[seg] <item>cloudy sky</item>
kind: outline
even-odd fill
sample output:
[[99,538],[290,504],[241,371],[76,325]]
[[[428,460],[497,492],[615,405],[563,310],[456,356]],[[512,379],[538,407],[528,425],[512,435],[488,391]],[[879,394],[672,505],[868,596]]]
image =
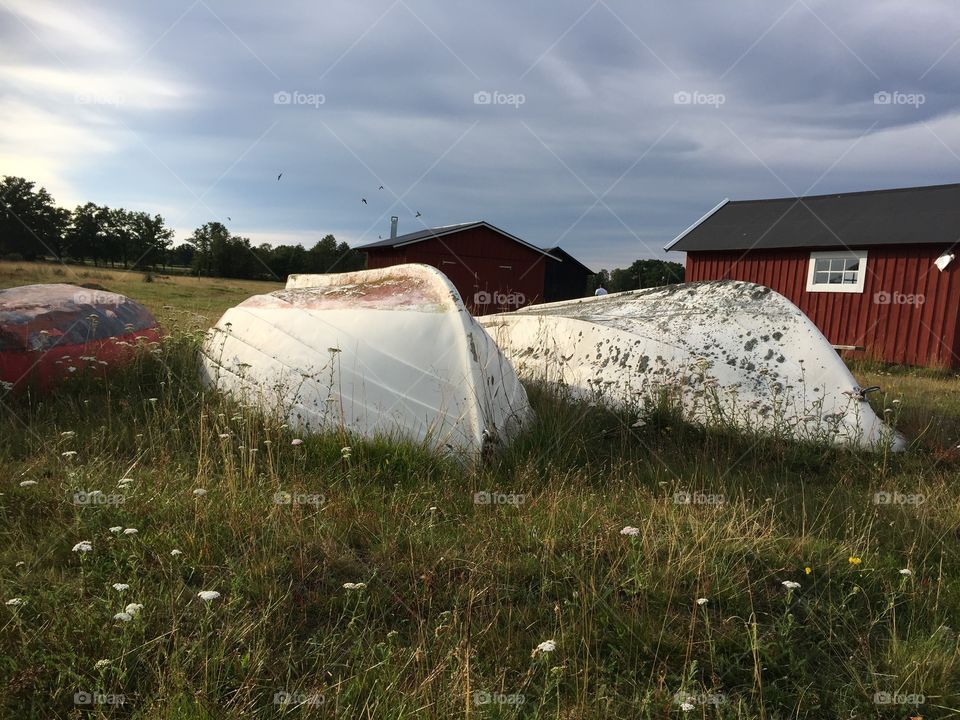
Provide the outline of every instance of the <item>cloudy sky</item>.
[[256,242],[313,242],[329,232],[355,245],[389,234],[389,215],[399,215],[401,232],[477,219],[487,220],[541,247],[559,244],[594,268],[624,266],[639,257],[665,257],[662,246],[724,198],[774,197],[960,181],[960,2],[931,0],[753,0],[468,2],[461,0],[275,1],[232,0],[100,1],[0,0],[0,174],[22,175],[45,185],[64,207],[86,201],[162,213],[182,241],[194,227],[216,218]]

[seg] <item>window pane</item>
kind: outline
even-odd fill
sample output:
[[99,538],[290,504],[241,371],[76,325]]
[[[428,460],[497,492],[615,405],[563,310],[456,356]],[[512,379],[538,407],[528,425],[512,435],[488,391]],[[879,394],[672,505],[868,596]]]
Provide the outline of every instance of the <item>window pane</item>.
[[830,267],[830,259],[826,258],[819,258],[815,260],[815,272],[819,273],[829,271]]
[[815,272],[814,279],[814,284],[828,284],[829,273],[825,272]]
[[829,275],[829,284],[841,284],[842,280],[842,273],[835,273],[831,272]]
[[857,284],[857,272],[843,272],[843,284]]
[[856,271],[859,267],[859,258],[853,258],[846,260],[845,266],[845,270],[852,271]]

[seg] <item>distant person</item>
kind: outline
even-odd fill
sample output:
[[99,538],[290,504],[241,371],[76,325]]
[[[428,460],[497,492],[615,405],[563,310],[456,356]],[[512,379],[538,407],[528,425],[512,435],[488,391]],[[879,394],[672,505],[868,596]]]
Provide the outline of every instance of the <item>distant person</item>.
[[597,296],[603,296],[608,294],[608,292],[601,284],[595,291],[594,295]]

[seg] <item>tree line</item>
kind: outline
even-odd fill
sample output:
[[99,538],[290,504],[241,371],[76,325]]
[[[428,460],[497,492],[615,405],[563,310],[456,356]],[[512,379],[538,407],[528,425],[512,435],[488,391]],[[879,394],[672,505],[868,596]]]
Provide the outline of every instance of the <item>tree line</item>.
[[616,268],[609,271],[605,269],[601,270],[590,278],[589,289],[591,294],[600,286],[604,287],[609,293],[646,288],[656,287],[684,282],[685,269],[682,264],[670,261],[651,259],[639,259],[626,268]]
[[301,245],[252,245],[248,238],[233,234],[221,222],[209,222],[196,229],[185,243],[173,247],[174,233],[161,215],[85,203],[71,211],[57,206],[49,192],[35,183],[20,177],[4,176],[0,182],[0,259],[15,260],[55,259],[122,267],[137,270],[153,270],[171,267],[185,268],[197,275],[251,279],[282,279],[293,272],[343,272],[364,268],[365,255],[328,234],[308,250]]
[[[283,279],[294,273],[346,272],[365,268],[365,255],[328,234],[308,250],[301,245],[253,245],[249,238],[232,234],[222,222],[209,222],[196,229],[186,242],[173,247],[174,233],[161,215],[108,207],[89,202],[70,210],[58,207],[47,190],[23,178],[5,175],[0,182],[0,259],[21,260],[56,259],[145,270],[173,267],[185,268],[195,275],[249,279]],[[684,268],[680,263],[643,258],[628,267],[601,271],[590,278],[589,289],[591,293],[601,284],[609,293],[684,282]]]

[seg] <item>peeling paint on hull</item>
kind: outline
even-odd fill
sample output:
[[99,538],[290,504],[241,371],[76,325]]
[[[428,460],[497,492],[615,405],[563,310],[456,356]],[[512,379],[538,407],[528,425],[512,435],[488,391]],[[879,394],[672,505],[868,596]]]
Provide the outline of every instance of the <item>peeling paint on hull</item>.
[[769,288],[744,282],[722,281],[669,286],[530,307],[480,319],[524,379],[561,384],[580,397],[594,399],[616,406],[641,406],[669,395],[690,421],[701,424],[723,424],[747,430],[774,433],[803,440],[820,440],[872,449],[887,445],[902,450],[905,440],[883,423],[861,396],[855,379],[822,334],[796,306]]
[[286,290],[250,298],[227,312],[209,333],[203,349],[202,375],[205,381],[243,401],[281,412],[293,428],[310,433],[341,429],[368,437],[398,437],[471,458],[510,440],[532,414],[525,392],[512,367],[486,332],[465,309],[457,292],[441,272],[424,265],[402,265],[376,270],[339,274],[290,276]]

